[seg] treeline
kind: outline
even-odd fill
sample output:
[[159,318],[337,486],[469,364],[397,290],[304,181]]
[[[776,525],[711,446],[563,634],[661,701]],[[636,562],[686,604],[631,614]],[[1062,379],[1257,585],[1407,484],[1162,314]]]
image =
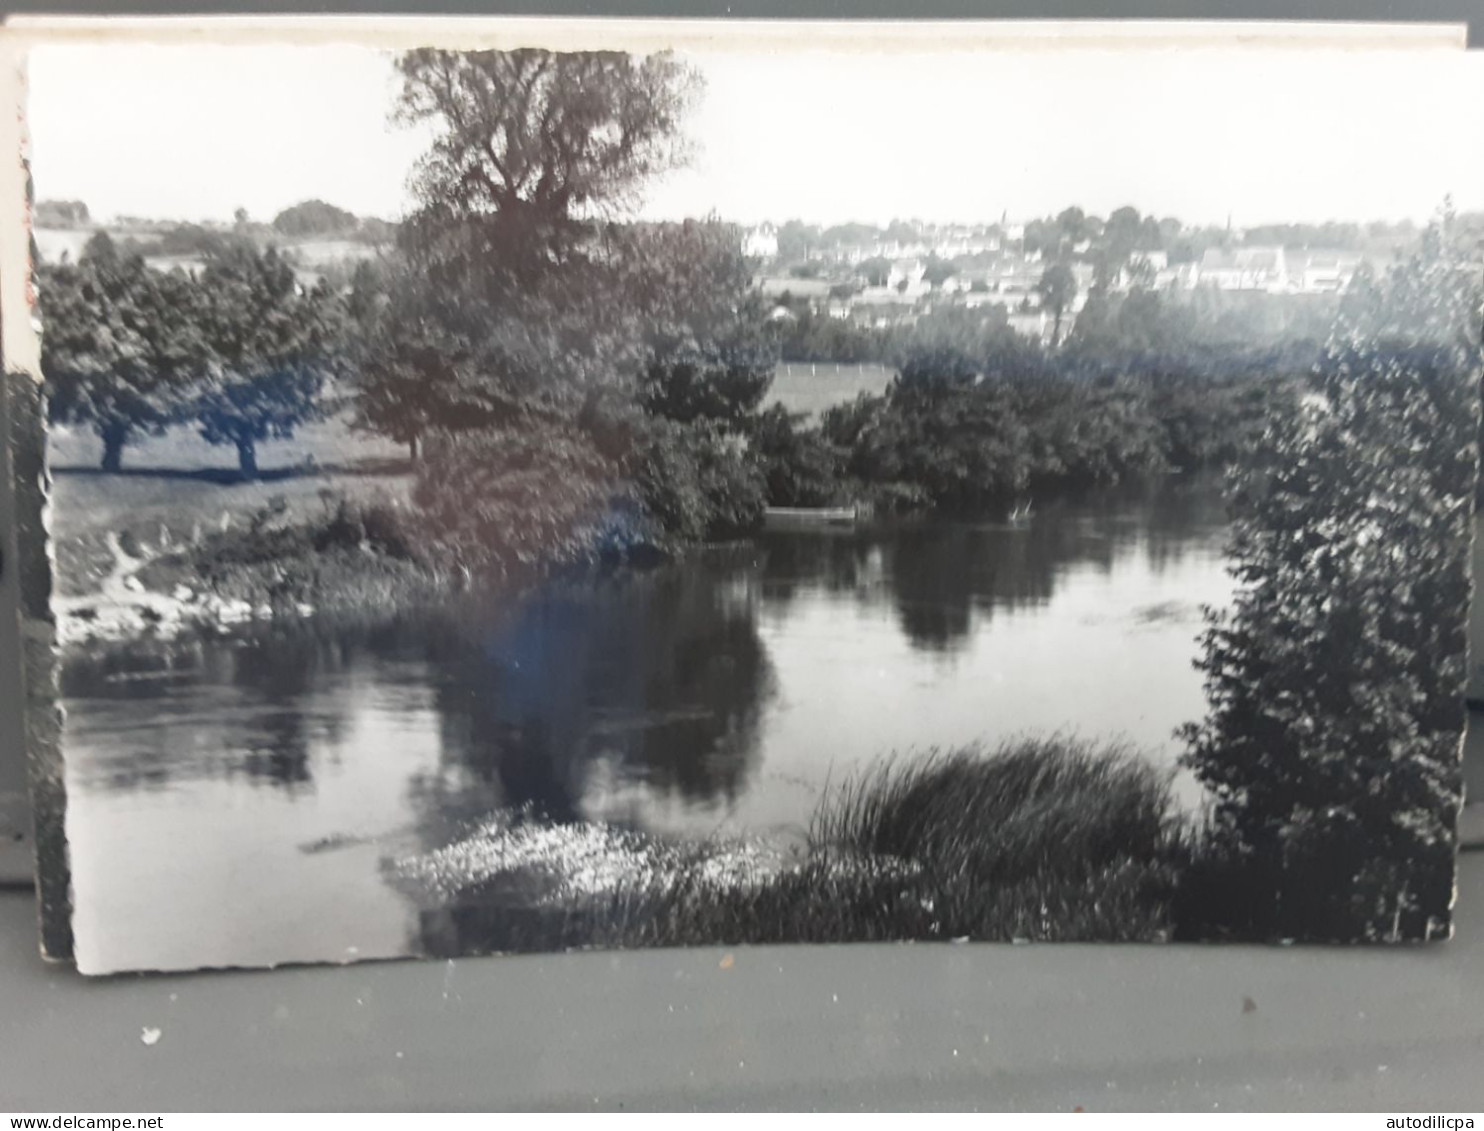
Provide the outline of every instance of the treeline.
[[1012,336],[981,352],[956,347],[922,348],[906,362],[885,393],[826,411],[818,427],[805,427],[774,408],[758,423],[758,450],[766,462],[770,502],[804,507],[866,499],[883,508],[922,506],[957,509],[997,508],[1037,493],[1108,484],[1135,477],[1225,464],[1251,445],[1273,414],[1291,410],[1317,354],[1307,347],[1241,353],[1189,351],[1098,357],[1044,350]]
[[[226,252],[242,248],[262,250],[275,246],[286,261],[295,262],[295,253],[280,244],[318,240],[339,240],[365,245],[369,250],[390,245],[396,237],[396,225],[374,217],[360,217],[323,201],[309,200],[283,210],[269,223],[254,221],[241,210],[231,226],[132,219],[120,220],[110,231],[100,227],[97,234],[108,236],[118,256],[201,261],[222,257]],[[89,227],[88,209],[83,202],[64,202],[37,204],[37,226],[71,229]],[[67,265],[67,253],[63,253],[63,265]]]
[[[1276,295],[1252,292],[1226,292],[1208,288],[1175,293],[1142,286],[1115,293],[1105,287],[1092,289],[1064,344],[1068,349],[1085,353],[1228,349],[1240,352],[1254,345],[1269,349],[1299,340],[1317,345],[1326,340],[1340,305],[1338,295]],[[925,345],[969,335],[985,340],[1003,337],[1009,330],[1009,309],[1000,303],[969,307],[942,303],[916,317],[910,324],[875,327],[831,316],[809,299],[784,292],[777,301],[791,316],[774,323],[780,358],[787,362],[871,363],[902,366]],[[1077,289],[1074,281],[1061,300],[1069,307]]]
[[[1385,253],[1414,244],[1421,232],[1411,221],[1362,223],[1340,222],[1265,224],[1234,231],[1227,225],[1190,225],[1178,218],[1142,214],[1135,206],[1123,206],[1103,216],[1072,205],[1052,215],[1036,218],[1020,226],[1019,239],[1011,240],[1012,229],[1000,223],[971,227],[976,238],[994,238],[1012,247],[1056,259],[1069,247],[1085,245],[1083,254],[1121,243],[1136,251],[1163,251],[1172,263],[1197,261],[1207,249],[1228,247],[1236,243]],[[792,219],[778,226],[778,259],[787,264],[803,262],[814,256],[887,243],[907,245],[934,241],[942,227],[898,219],[886,225],[851,223],[823,226]],[[1458,217],[1459,232],[1477,228],[1483,217],[1473,215]]]

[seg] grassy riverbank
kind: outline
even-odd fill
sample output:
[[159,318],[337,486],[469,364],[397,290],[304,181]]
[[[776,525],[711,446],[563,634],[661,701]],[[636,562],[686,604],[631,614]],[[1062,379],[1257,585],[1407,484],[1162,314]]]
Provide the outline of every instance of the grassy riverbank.
[[233,467],[231,453],[182,428],[129,447],[123,471],[108,474],[97,470],[99,442],[91,433],[58,430],[48,438],[52,475],[52,537],[56,560],[57,612],[64,641],[167,636],[184,628],[217,626],[258,617],[370,609],[389,611],[439,597],[448,581],[415,559],[404,539],[394,535],[413,480],[403,449],[352,431],[340,420],[331,420],[303,428],[293,441],[264,445],[260,477],[244,480]]
[[333,420],[302,427],[293,440],[263,444],[260,477],[249,481],[238,475],[232,450],[208,444],[190,429],[177,428],[160,437],[147,437],[126,448],[124,470],[108,474],[97,469],[102,445],[92,433],[75,429],[53,429],[48,439],[48,464],[53,475],[51,521],[59,593],[66,597],[96,596],[115,563],[109,544],[110,534],[126,543],[154,549],[178,548],[225,528],[242,527],[254,513],[278,500],[301,510],[317,509],[322,492],[329,490],[353,499],[405,499],[412,482],[404,448],[350,430],[343,421]]
[[554,826],[531,820],[498,821],[466,841],[401,866],[404,879],[432,888],[447,904],[445,929],[462,949],[539,950],[568,947],[886,940],[1160,941],[1171,937],[1173,896],[1187,837],[1164,775],[1123,747],[1052,737],[885,762],[829,791],[819,802],[805,846],[789,855],[756,843],[711,841],[677,844],[599,825]]

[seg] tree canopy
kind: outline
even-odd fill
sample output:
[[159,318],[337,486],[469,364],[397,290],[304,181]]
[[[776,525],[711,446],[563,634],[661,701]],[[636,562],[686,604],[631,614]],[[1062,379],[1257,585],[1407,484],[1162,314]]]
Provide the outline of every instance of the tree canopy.
[[486,216],[549,238],[566,223],[634,202],[647,180],[681,164],[686,154],[680,127],[698,88],[699,78],[668,53],[640,57],[618,52],[556,52],[539,49],[463,52],[421,48],[398,57],[403,82],[396,115],[407,123],[433,123],[438,134],[418,169],[416,187],[424,208],[457,216]]
[[142,436],[160,432],[189,414],[194,380],[203,372],[204,346],[196,319],[199,292],[185,274],[152,271],[139,255],[120,255],[112,240],[101,232],[88,241],[77,264],[41,268],[38,287],[45,330],[42,336],[42,364],[53,422],[90,426],[103,441],[102,467],[113,472],[121,467],[123,447]]
[[206,372],[194,399],[194,412],[204,439],[213,444],[235,445],[243,474],[256,475],[256,443],[271,438],[288,438],[299,425],[318,418],[327,410],[322,398],[328,381],[345,367],[343,348],[345,322],[342,302],[326,287],[303,290],[290,266],[273,248],[261,253],[238,249],[209,262],[201,277],[200,331],[209,357]]

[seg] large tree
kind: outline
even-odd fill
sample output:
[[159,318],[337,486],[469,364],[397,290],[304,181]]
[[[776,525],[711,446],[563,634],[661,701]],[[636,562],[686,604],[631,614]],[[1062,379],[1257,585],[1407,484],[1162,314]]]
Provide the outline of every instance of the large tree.
[[[579,551],[594,537],[605,507],[624,497],[639,504],[638,527],[682,539],[752,521],[761,508],[761,480],[739,434],[771,378],[772,355],[737,228],[712,221],[657,226],[621,222],[649,180],[684,160],[681,125],[699,80],[671,56],[522,51],[460,53],[420,50],[401,57],[400,118],[433,126],[435,139],[416,176],[419,206],[400,231],[398,249],[411,285],[405,302],[394,297],[360,381],[363,416],[395,421],[409,444],[421,428],[429,438],[420,468],[418,498],[442,525],[439,540],[470,568],[505,570],[497,555],[474,550],[508,543],[510,533],[489,503],[518,480],[562,486],[575,508],[550,508],[551,523],[515,556],[527,565]],[[560,470],[546,458],[558,452],[573,456]]]
[[238,452],[240,470],[245,477],[257,476],[256,444],[266,439],[291,437],[297,426],[324,416],[326,385],[346,366],[344,306],[340,298],[323,285],[307,290],[299,283],[291,266],[272,249],[261,252],[238,247],[209,262],[200,279],[201,303],[200,329],[211,363],[195,397],[193,411],[204,439],[213,444],[232,444]]
[[635,201],[646,180],[683,160],[685,147],[679,126],[699,80],[667,54],[641,57],[609,52],[558,53],[540,50],[454,52],[429,49],[410,52],[398,59],[403,82],[396,113],[402,121],[433,125],[435,140],[419,166],[415,186],[420,206],[399,231],[399,250],[418,293],[392,305],[387,342],[391,360],[370,376],[382,392],[409,375],[409,342],[416,343],[417,366],[438,377],[469,424],[511,423],[534,406],[580,405],[594,388],[631,385],[644,366],[643,344],[623,288],[625,240],[608,219]]
[[416,186],[425,213],[436,217],[488,219],[500,229],[505,250],[560,257],[572,235],[572,226],[634,201],[648,180],[679,165],[686,155],[680,127],[697,87],[697,77],[668,53],[639,57],[617,52],[555,52],[539,49],[463,52],[421,48],[401,56],[397,64],[403,80],[397,113],[404,122],[433,124],[437,136],[418,169]]
[[204,346],[196,326],[197,291],[187,275],[151,271],[139,255],[121,256],[108,235],[99,233],[88,242],[77,264],[42,268],[38,287],[43,318],[42,361],[52,421],[91,427],[103,442],[102,469],[111,472],[121,470],[124,447],[142,436],[159,433],[182,418],[192,392],[192,381],[204,373]]
[[[686,149],[680,128],[698,79],[666,53],[645,58],[610,52],[456,52],[420,50],[402,56],[398,118],[435,126],[435,141],[420,165],[415,185],[420,206],[399,234],[399,270],[361,370],[358,401],[364,421],[411,445],[428,429],[508,426],[533,411],[570,415],[600,392],[634,391],[660,353],[697,358],[698,328],[685,323],[721,289],[734,306],[738,271],[748,280],[737,231],[728,227],[723,238],[737,243],[725,261],[714,256],[716,224],[667,231],[612,222],[613,215],[635,202],[646,180],[682,161]],[[712,327],[700,327],[700,338],[716,337]],[[687,261],[676,249],[698,253]]]

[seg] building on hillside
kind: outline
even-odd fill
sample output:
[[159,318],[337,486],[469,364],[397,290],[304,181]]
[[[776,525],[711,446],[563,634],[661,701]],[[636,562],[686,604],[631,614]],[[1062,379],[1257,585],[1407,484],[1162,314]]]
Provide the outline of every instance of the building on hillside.
[[755,228],[749,228],[742,238],[742,254],[754,259],[778,259],[778,229],[771,224],[760,224]]
[[910,324],[916,320],[918,301],[916,297],[904,295],[892,290],[883,288],[869,288],[856,297],[849,312],[849,320],[857,325],[872,328],[882,328]]
[[908,297],[915,298],[927,294],[932,288],[925,278],[926,266],[919,258],[904,258],[895,261],[891,264],[886,283],[886,289]]
[[1274,293],[1290,290],[1292,283],[1289,273],[1285,249],[1280,246],[1256,246],[1225,249],[1215,248],[1207,249],[1201,261],[1196,278],[1197,285],[1225,291],[1259,291]]
[[1083,262],[1072,263],[1072,270],[1076,285],[1076,290],[1073,296],[1069,309],[1073,313],[1080,312],[1085,305],[1096,280],[1096,269],[1092,264]]
[[1301,254],[1295,275],[1296,287],[1300,292],[1312,294],[1339,294],[1347,290],[1364,258],[1358,253],[1340,250],[1317,249]]
[[1143,267],[1156,274],[1169,268],[1168,252],[1162,250],[1135,251],[1130,258],[1130,263],[1137,267]]
[[759,282],[759,288],[765,296],[776,298],[785,295],[795,298],[823,299],[828,296],[832,284],[828,279],[818,278],[801,278],[787,275],[781,276],[764,276]]
[[[1007,314],[1008,325],[1015,332],[1048,346],[1055,329],[1056,318],[1050,311],[1042,309],[1010,309]],[[1074,320],[1070,313],[1064,313],[1061,328],[1063,340],[1070,331]]]
[[971,290],[956,297],[956,303],[968,309],[976,309],[993,306],[1004,306],[1008,308],[1013,304],[1005,295],[997,293]]

